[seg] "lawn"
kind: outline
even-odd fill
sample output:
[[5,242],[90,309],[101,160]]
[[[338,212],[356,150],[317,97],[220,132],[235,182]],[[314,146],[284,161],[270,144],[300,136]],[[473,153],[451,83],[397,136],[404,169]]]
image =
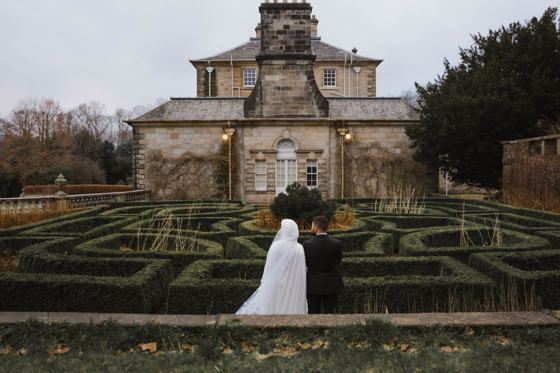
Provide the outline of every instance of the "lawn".
[[98,325],[74,324],[48,324],[36,321],[0,325],[0,371],[7,372],[556,372],[560,371],[560,327],[488,328],[449,328],[438,326],[426,328],[413,328],[399,327],[377,320],[371,320],[366,323],[325,329],[300,328],[296,329],[258,329],[236,326],[208,326],[202,329],[183,329],[171,326],[151,324],[129,327],[110,322]]

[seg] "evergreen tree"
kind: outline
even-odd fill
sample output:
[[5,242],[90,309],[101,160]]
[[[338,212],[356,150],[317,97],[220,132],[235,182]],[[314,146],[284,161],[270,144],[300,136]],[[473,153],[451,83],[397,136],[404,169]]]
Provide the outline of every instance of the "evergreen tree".
[[474,45],[467,49],[460,49],[460,64],[452,67],[448,61],[444,60],[444,74],[425,87],[416,84],[420,109],[420,125],[409,127],[406,132],[412,141],[412,147],[416,147],[415,159],[435,168],[449,172],[454,180],[486,186],[497,186],[501,175],[502,141],[543,135],[538,125],[539,120],[557,121],[560,114],[560,26],[557,22],[557,8],[548,8],[540,19],[534,18],[524,25],[517,22],[496,31],[490,30],[487,36],[473,35]]
[[336,208],[336,203],[333,201],[324,201],[319,190],[315,189],[309,189],[296,182],[288,186],[285,193],[280,193],[273,201],[270,207],[272,213],[279,218],[289,218],[301,222],[305,221],[310,226],[314,217],[319,215],[323,215],[329,219],[334,215]]

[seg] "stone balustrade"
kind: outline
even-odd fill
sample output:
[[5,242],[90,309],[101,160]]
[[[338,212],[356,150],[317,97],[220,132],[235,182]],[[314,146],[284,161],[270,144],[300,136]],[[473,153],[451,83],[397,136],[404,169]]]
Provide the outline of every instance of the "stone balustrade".
[[95,207],[109,204],[113,202],[121,202],[144,201],[150,198],[150,190],[134,190],[136,191],[105,193],[72,195],[60,196],[54,195],[29,197],[7,198],[0,199],[0,211],[4,210],[29,210],[42,207],[55,205],[59,208],[67,209],[72,208],[82,208]]

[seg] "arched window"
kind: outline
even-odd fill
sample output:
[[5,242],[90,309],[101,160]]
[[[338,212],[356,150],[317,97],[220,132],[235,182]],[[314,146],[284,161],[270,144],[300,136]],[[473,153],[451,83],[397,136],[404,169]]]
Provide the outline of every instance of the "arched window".
[[285,191],[287,186],[297,181],[297,166],[296,145],[292,140],[284,139],[279,141],[276,148],[278,152],[277,154],[276,167],[276,194],[279,194]]

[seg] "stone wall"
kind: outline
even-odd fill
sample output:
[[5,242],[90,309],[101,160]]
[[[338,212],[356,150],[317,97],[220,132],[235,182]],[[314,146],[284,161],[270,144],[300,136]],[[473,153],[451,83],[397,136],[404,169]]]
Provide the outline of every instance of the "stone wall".
[[[235,144],[233,157],[235,174],[233,180],[234,199],[239,199],[249,203],[270,203],[276,194],[276,179],[277,143],[284,139],[291,139],[296,145],[297,169],[297,181],[306,185],[306,160],[317,160],[318,170],[318,188],[325,198],[341,198],[342,173],[341,138],[337,131],[343,122],[324,120],[245,120],[230,122],[231,126],[236,129],[233,139]],[[211,198],[224,195],[228,185],[217,183],[216,174],[227,158],[220,138],[228,122],[167,124],[156,123],[139,125],[134,129],[136,178],[138,188],[151,189],[153,199],[178,199]],[[421,193],[433,192],[436,186],[434,174],[413,160],[404,125],[398,123],[344,122],[353,135],[353,141],[345,144],[345,197],[382,197],[395,186],[410,185]],[[255,160],[266,160],[267,170],[267,191],[255,190]]]
[[[347,97],[356,97],[356,74],[352,69],[349,76],[348,67],[344,73],[344,62],[315,61],[313,69],[314,73],[314,79],[320,92],[327,97],[343,97],[345,92]],[[376,97],[376,63],[368,62],[363,62],[358,65],[363,68],[358,75],[358,97]],[[217,74],[217,81],[218,97],[232,97],[232,93],[231,66],[229,61],[225,62],[212,62],[212,66],[216,69],[212,74]],[[245,61],[247,62],[234,61],[234,68],[233,97],[247,97],[252,93],[253,87],[243,87],[243,70],[246,68],[256,68],[258,73],[258,66],[257,62]],[[196,63],[195,66],[197,70],[197,97],[205,97],[208,90],[207,83],[204,79],[204,75],[207,64],[201,63]],[[332,68],[336,69],[337,87],[327,87],[323,86],[323,70]]]
[[222,149],[222,125],[194,124],[184,124],[162,125],[158,123],[135,126],[134,133],[135,171],[137,187],[141,189],[151,189],[153,199],[185,199],[214,198],[224,193],[224,185],[218,185],[215,176],[220,165],[224,160]]

